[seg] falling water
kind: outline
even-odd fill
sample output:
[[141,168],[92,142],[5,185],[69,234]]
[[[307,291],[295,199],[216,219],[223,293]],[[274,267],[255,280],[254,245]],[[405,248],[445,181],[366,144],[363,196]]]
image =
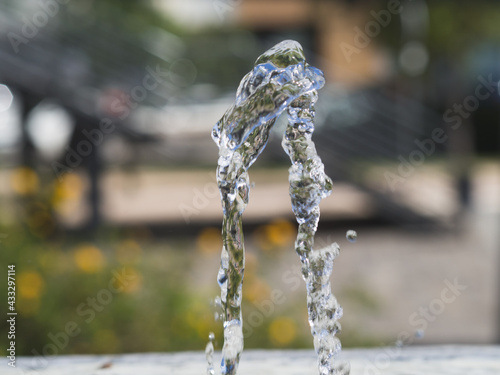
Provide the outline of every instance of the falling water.
[[320,374],[349,374],[348,366],[334,363],[341,348],[340,341],[334,336],[341,328],[337,321],[342,315],[342,309],[331,292],[329,279],[335,258],[339,251],[338,244],[333,244],[322,250],[313,250],[314,238],[319,220],[319,202],[331,193],[332,182],[324,172],[324,166],[316,152],[312,137],[314,129],[314,106],[317,99],[317,92],[324,84],[323,72],[306,63],[302,47],[296,41],[286,40],[271,48],[258,58],[252,71],[243,78],[237,91],[236,100],[213,129],[212,136],[219,148],[217,179],[224,213],[222,228],[223,245],[218,280],[221,291],[221,302],[224,333],[221,367],[222,374],[235,374],[243,348],[242,317],[241,309],[243,276],[245,263],[242,223],[242,215],[248,203],[249,187],[248,169],[255,161],[267,144],[271,127],[282,112],[288,110],[288,123],[282,144],[292,163],[289,173],[290,193],[293,211],[299,225],[295,248],[302,264],[302,274],[306,284],[309,321],[317,355]]
[[207,375],[215,375],[215,370],[213,364],[214,345],[213,344],[215,337],[214,333],[211,332],[209,335],[209,341],[206,346],[205,351],[206,358],[207,364]]

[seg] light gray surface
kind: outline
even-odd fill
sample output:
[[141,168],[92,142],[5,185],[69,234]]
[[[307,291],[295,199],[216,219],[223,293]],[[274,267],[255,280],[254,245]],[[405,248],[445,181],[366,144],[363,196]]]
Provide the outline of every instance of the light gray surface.
[[[344,350],[342,354],[343,359],[351,361],[351,375],[389,374],[408,375],[418,374],[427,375],[447,374],[474,375],[500,375],[500,346],[427,346],[425,347],[389,347],[385,348]],[[205,375],[205,355],[201,352],[163,353],[156,353],[92,356],[69,356],[47,357],[47,361],[26,357],[18,358],[17,369],[9,368],[4,360],[0,374],[61,375],[66,374],[77,375]],[[248,350],[243,353],[238,375],[313,375],[317,374],[313,350],[287,351],[258,351]],[[216,353],[216,359],[220,358],[220,353]]]

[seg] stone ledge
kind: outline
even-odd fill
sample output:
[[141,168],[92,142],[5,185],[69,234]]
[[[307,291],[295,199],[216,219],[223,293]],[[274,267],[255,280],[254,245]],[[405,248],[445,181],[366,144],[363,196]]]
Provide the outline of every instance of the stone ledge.
[[[496,375],[500,374],[500,346],[423,346],[419,347],[390,347],[371,349],[347,349],[342,352],[342,358],[351,362],[351,375],[369,375],[379,374],[396,375],[424,375],[453,374]],[[65,356],[47,357],[47,362],[43,358],[29,357],[21,357],[17,359],[17,365],[15,369],[8,367],[4,360],[4,364],[8,371],[1,370],[1,374],[32,375],[182,375],[202,375],[206,373],[205,355],[201,352],[155,353],[89,356]],[[313,350],[268,351],[260,350],[245,350],[242,357],[238,375],[318,375]],[[216,353],[215,359],[217,363],[221,353]]]

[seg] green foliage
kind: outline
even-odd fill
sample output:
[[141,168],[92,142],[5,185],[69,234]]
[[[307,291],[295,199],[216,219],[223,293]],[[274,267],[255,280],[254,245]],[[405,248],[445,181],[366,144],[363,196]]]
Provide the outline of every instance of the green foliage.
[[[199,242],[194,239],[154,239],[146,229],[134,230],[104,230],[92,241],[84,237],[61,235],[42,239],[22,225],[0,227],[0,233],[8,234],[1,242],[0,262],[5,269],[8,264],[16,264],[17,304],[16,355],[151,352],[193,350],[203,350],[210,332],[215,332],[217,349],[222,345],[222,322],[213,320],[215,309],[209,300],[220,293],[215,280],[216,268],[208,270],[207,266],[210,262],[216,265],[219,257],[219,243],[214,243],[209,253],[199,248]],[[281,221],[257,229],[249,239],[250,247],[266,249],[248,252],[244,286],[243,315],[246,348],[311,348],[312,342],[307,321],[304,286],[299,274],[295,274],[294,283],[283,285],[272,279],[275,269],[283,260],[282,250],[290,251],[295,233],[291,225]],[[360,288],[352,288],[341,292],[341,299],[367,311],[377,311],[376,303]],[[349,335],[341,336],[344,346],[364,346],[376,344],[375,340],[355,332],[355,327],[349,327]],[[6,311],[7,289],[3,286],[0,290],[0,306]],[[209,285],[199,279],[201,269],[214,277]],[[279,303],[272,303],[272,293],[278,289],[281,294]],[[68,324],[76,325],[74,337],[66,335]],[[5,319],[0,324],[0,331],[6,332],[7,325]],[[7,340],[1,340],[0,350],[7,350]]]
[[[195,255],[169,248],[167,244],[141,243],[131,238],[120,241],[98,240],[99,244],[69,240],[41,240],[20,226],[3,228],[0,232],[9,234],[2,242],[1,263],[6,268],[8,264],[16,264],[17,311],[16,342],[17,355],[31,355],[35,352],[42,354],[54,354],[49,346],[58,343],[50,337],[60,337],[57,354],[84,353],[108,353],[203,349],[209,331],[216,328],[206,294],[188,289],[183,279]],[[66,346],[63,338],[69,322],[76,324],[78,334],[68,338]],[[6,311],[6,287],[0,289],[2,311]],[[5,320],[0,323],[0,331],[5,332],[7,328]],[[6,339],[0,342],[0,349],[6,350]]]

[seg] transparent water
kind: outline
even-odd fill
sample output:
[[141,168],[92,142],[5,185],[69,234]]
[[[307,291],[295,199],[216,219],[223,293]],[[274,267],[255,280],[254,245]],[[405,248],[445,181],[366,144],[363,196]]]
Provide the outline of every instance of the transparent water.
[[353,230],[348,230],[346,233],[346,238],[348,241],[353,243],[356,242],[357,238],[357,232]]
[[[242,226],[242,215],[248,203],[250,188],[248,170],[266,146],[271,128],[280,114],[287,109],[288,123],[281,143],[292,164],[289,170],[290,195],[293,211],[299,225],[295,248],[302,265],[302,274],[306,284],[308,315],[320,374],[348,374],[349,365],[337,363],[336,358],[341,349],[340,341],[334,336],[341,330],[338,320],[342,315],[342,309],[331,292],[329,280],[335,258],[339,252],[338,244],[333,244],[321,250],[314,249],[314,238],[320,217],[319,202],[331,193],[332,182],[325,172],[312,140],[317,92],[324,84],[323,72],[307,64],[301,45],[293,40],[286,40],[268,50],[258,58],[252,71],[243,78],[237,91],[235,103],[226,112],[213,129],[212,136],[219,148],[217,175],[223,210],[221,265],[218,274],[224,333],[221,366],[221,374],[235,374],[244,345],[243,340],[241,302],[245,262]],[[208,374],[214,374],[210,364],[207,370]],[[207,353],[213,353],[211,347],[207,345]]]
[[214,349],[213,340],[214,342],[215,337],[214,333],[210,333],[209,336],[209,341],[206,346],[205,351],[206,358],[207,364],[207,375],[214,375],[215,373],[214,365],[213,361]]

